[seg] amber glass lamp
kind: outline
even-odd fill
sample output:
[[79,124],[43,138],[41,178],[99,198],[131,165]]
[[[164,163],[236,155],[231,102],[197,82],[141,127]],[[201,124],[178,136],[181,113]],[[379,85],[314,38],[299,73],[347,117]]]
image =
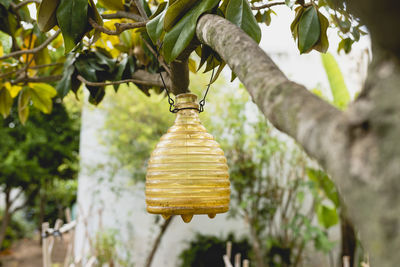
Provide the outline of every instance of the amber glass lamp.
[[174,125],[161,138],[149,160],[146,178],[146,198],[147,212],[155,214],[161,214],[166,220],[172,215],[180,215],[185,223],[189,223],[195,214],[206,214],[213,219],[217,213],[223,213],[228,211],[230,198],[230,186],[228,170],[224,153],[218,144],[201,123],[199,117],[199,106],[196,102],[197,96],[193,94],[181,94],[176,96],[176,103],[175,107],[178,111]]

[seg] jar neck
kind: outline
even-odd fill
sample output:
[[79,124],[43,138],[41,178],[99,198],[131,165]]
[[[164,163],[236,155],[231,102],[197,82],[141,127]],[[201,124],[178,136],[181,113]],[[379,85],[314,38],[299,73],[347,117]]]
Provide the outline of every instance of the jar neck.
[[184,111],[196,111],[196,113],[198,113],[199,105],[196,101],[197,101],[197,96],[194,94],[190,93],[186,93],[184,94],[180,94],[176,96],[176,101],[175,108],[179,110],[178,113],[182,113]]

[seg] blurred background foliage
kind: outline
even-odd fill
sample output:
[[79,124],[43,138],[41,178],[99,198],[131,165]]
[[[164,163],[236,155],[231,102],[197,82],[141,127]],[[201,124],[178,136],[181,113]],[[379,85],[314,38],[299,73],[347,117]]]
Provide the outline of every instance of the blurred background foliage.
[[[22,211],[24,216],[18,218],[27,220],[39,230],[42,222],[47,221],[53,223],[58,218],[64,218],[64,209],[75,202],[77,186],[76,179],[78,168],[79,134],[80,123],[78,110],[70,112],[62,105],[60,99],[56,99],[53,104],[53,112],[47,115],[40,114],[38,110],[31,110],[30,120],[23,125],[18,118],[16,106],[12,108],[10,116],[6,118],[0,118],[1,127],[0,128],[0,156],[2,160],[0,164],[0,185],[3,192],[2,197],[5,204],[2,214],[0,237],[2,241],[7,235],[9,221],[14,224],[13,214]],[[18,238],[23,236],[24,231],[19,231]]]

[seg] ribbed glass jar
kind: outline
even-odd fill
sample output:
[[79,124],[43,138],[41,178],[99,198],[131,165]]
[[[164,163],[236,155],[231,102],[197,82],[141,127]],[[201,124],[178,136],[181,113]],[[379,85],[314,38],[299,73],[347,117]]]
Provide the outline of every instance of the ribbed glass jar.
[[[196,109],[184,109],[178,111],[174,124],[161,138],[149,160],[146,178],[146,204],[148,213],[160,214],[166,219],[173,215],[181,215],[184,222],[190,222],[194,214],[206,214],[213,219],[217,213],[223,213],[228,211],[230,198],[230,186],[228,168],[224,153],[218,144],[201,123]],[[176,108],[199,108],[196,102],[197,96],[193,94],[181,94],[176,97]]]

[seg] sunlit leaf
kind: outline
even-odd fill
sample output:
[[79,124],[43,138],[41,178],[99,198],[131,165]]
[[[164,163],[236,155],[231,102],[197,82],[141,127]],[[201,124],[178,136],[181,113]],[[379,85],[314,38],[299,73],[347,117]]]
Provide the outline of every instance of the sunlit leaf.
[[198,72],[197,71],[196,63],[195,60],[194,60],[191,58],[189,58],[189,70],[194,73]]
[[50,85],[49,84],[41,83],[30,83],[29,85],[28,83],[30,90],[30,95],[34,106],[40,110],[44,113],[47,114],[51,113],[52,109],[52,99],[57,93],[56,89]]
[[8,82],[4,84],[5,87],[9,92],[12,98],[15,98],[18,94],[21,91],[22,87],[17,85],[12,85],[10,84],[12,83]]
[[329,228],[335,225],[339,222],[339,218],[337,212],[338,211],[334,208],[329,207],[324,205],[318,205],[317,208],[317,215],[319,223],[326,228]]
[[20,120],[22,124],[26,124],[25,123],[29,115],[29,103],[31,99],[30,92],[31,91],[26,89],[28,88],[24,88],[20,93],[18,99],[18,115]]
[[170,31],[165,34],[164,41],[163,49],[164,57],[167,62],[173,61],[188,45],[193,38],[194,37],[197,21],[201,14],[214,7],[219,3],[219,0],[204,0],[199,2],[191,9],[187,12],[184,16]]
[[13,103],[13,99],[10,94],[8,90],[4,87],[2,88],[0,88],[0,113],[5,119],[10,113],[10,111]]
[[335,207],[338,207],[340,203],[338,193],[335,185],[332,180],[331,180],[327,174],[320,170],[316,170],[311,168],[307,168],[307,174],[310,180],[314,182],[318,189],[322,191],[325,196],[330,200],[331,200]]
[[98,0],[101,5],[108,9],[113,10],[124,10],[124,1],[122,0]]
[[338,64],[332,54],[328,53],[326,54],[321,54],[321,59],[327,75],[330,86],[331,92],[333,96],[333,102],[336,107],[343,109],[347,106],[350,101],[350,95],[346,85],[342,74]]

